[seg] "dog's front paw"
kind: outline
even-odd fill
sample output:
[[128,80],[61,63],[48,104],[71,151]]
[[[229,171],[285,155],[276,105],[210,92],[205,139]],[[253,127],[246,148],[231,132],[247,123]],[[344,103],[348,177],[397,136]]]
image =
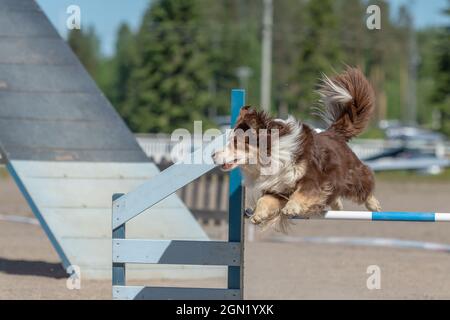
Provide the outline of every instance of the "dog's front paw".
[[291,217],[298,216],[302,214],[303,213],[303,209],[301,205],[298,202],[291,200],[290,201],[289,200],[281,211],[282,214]]
[[253,215],[250,219],[251,222],[256,225],[261,224],[264,220],[261,216],[255,215]]
[[262,208],[264,209],[255,210],[255,213],[251,216],[250,221],[255,224],[263,224],[268,221],[272,219],[277,215],[279,214],[279,210],[270,210],[266,208]]
[[257,204],[252,216],[251,217],[250,221],[255,224],[262,224],[272,219],[277,215],[279,214],[279,208],[270,204],[270,199],[266,198],[260,198],[257,202]]

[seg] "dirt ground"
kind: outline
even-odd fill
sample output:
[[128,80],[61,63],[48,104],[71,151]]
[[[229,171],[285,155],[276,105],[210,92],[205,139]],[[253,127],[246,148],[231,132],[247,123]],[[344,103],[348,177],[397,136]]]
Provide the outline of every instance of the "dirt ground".
[[[250,299],[450,299],[450,253],[411,249],[323,244],[291,243],[277,243],[268,241],[273,234],[269,232],[262,234],[257,230],[254,241],[246,243],[245,260],[245,298]],[[67,290],[64,272],[49,241],[40,226],[0,220],[0,299],[110,299],[111,286],[109,281],[94,281],[82,280],[81,290]],[[450,244],[450,224],[444,223],[369,222],[347,221],[298,221],[289,236],[300,237],[310,236],[319,237],[376,237],[423,241]],[[378,180],[377,194],[385,210],[398,210],[450,212],[450,181],[430,182],[413,181],[398,182]],[[0,179],[0,215],[33,216],[13,182],[7,176]],[[371,265],[379,266],[381,274],[381,290],[367,290],[366,282],[369,276],[366,269]],[[205,281],[188,281],[177,284],[188,286],[220,286],[224,284],[223,278]],[[142,284],[171,285],[167,281],[147,281]],[[346,209],[358,208],[347,204]],[[213,235],[215,230],[207,230]]]

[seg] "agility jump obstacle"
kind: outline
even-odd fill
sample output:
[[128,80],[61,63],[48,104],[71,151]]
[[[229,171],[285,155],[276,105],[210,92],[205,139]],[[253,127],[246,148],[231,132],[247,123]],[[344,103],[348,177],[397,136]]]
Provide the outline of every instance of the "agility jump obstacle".
[[[321,219],[338,220],[359,220],[382,221],[399,221],[422,222],[439,222],[450,221],[450,213],[443,213],[421,212],[389,212],[385,211],[379,212],[357,211],[328,211],[321,215],[316,217]],[[299,217],[295,217],[291,219],[302,219]]]
[[[196,241],[174,240],[147,240],[127,239],[125,235],[126,222],[130,220],[191,182],[216,167],[211,159],[208,164],[186,164],[187,161],[180,161],[160,173],[133,191],[125,195],[117,194],[113,196],[112,213],[112,294],[114,299],[223,299],[243,299],[243,189],[241,185],[241,176],[238,170],[230,172],[229,199],[229,224],[228,241]],[[197,265],[227,266],[228,270],[227,288],[195,288],[126,286],[126,263]],[[213,151],[226,145],[226,135],[214,139],[205,149],[200,149],[189,155],[190,159],[210,159]],[[232,124],[236,121],[241,107],[245,104],[245,90],[233,90],[231,94]]]
[[[244,233],[243,223],[244,211],[243,191],[241,175],[238,169],[230,171],[229,202],[229,224],[228,241],[149,240],[137,239],[127,239],[125,232],[126,223],[143,212],[215,167],[212,161],[202,164],[187,164],[182,160],[163,171],[133,191],[127,194],[117,194],[113,195],[112,212],[112,294],[114,299],[186,299],[190,300],[203,299],[243,299]],[[126,286],[126,264],[163,264],[228,266],[228,283],[227,288],[198,288]],[[317,218],[330,219],[353,220],[392,221],[406,221],[429,222],[450,221],[450,213],[412,212],[376,212],[354,211],[328,211]],[[245,90],[236,89],[231,91],[231,126],[233,126],[239,114],[240,108],[245,105]],[[226,136],[222,135],[211,142],[205,149],[201,149],[187,156],[195,158],[201,156],[205,159],[210,159],[213,150],[223,147],[226,143]]]

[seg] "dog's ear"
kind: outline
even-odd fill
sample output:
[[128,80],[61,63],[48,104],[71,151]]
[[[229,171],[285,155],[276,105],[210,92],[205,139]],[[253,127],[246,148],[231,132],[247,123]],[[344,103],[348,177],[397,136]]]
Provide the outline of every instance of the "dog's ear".
[[255,116],[246,117],[245,121],[250,128],[258,130],[258,129],[263,128],[263,124],[260,120],[260,119],[256,113],[255,112]]
[[244,128],[251,128],[256,130],[267,127],[266,126],[267,120],[268,120],[268,116],[263,112],[258,112],[254,107],[248,106],[244,106],[241,110],[238,119],[237,123],[238,123],[237,127]]
[[249,105],[242,107],[239,114],[236,125],[236,128],[240,128],[244,130],[246,130],[252,127],[249,122],[249,120],[253,117],[256,112],[254,108]]
[[239,117],[243,119],[245,116],[247,114],[256,111],[249,105],[245,105],[247,106],[243,106],[240,111],[239,116]]

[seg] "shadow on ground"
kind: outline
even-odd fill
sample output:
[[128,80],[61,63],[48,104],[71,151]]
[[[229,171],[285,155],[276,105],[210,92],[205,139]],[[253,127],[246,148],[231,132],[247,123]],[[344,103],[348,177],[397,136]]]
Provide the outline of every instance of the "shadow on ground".
[[60,263],[52,263],[41,261],[34,261],[20,260],[8,259],[0,257],[0,272],[3,273],[17,275],[23,275],[36,276],[47,277],[57,279],[67,278],[68,276]]

